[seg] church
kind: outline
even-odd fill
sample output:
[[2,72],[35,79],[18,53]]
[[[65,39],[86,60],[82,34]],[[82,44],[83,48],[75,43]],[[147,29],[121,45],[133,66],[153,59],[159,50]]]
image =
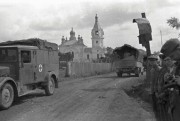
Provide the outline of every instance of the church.
[[77,38],[76,39],[75,33],[73,29],[73,27],[71,31],[70,30],[70,35],[69,40],[63,36],[62,39],[61,45],[59,45],[59,51],[62,53],[66,53],[70,52],[73,56],[73,61],[76,62],[90,62],[95,61],[103,57],[105,57],[105,54],[104,56],[106,49],[104,47],[103,42],[104,36],[103,38],[104,32],[100,25],[98,21],[98,17],[96,13],[95,19],[95,23],[93,28],[91,32],[91,37],[92,35],[91,41],[92,39],[92,48],[86,46],[83,41],[83,39],[79,34]]

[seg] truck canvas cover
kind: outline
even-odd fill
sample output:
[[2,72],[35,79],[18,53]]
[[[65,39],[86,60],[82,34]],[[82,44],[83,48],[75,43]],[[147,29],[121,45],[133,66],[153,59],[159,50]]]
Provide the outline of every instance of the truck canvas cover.
[[127,60],[136,60],[142,62],[143,62],[143,59],[146,54],[147,53],[143,50],[135,48],[130,45],[126,44],[123,45],[123,46],[115,48],[113,52],[115,54],[118,56],[118,59]]
[[17,40],[4,42],[0,43],[0,46],[4,46],[15,45],[23,45],[32,46],[36,46],[40,49],[54,50],[58,50],[58,45],[54,43],[48,42],[45,40],[44,40],[37,38],[30,38],[32,39]]

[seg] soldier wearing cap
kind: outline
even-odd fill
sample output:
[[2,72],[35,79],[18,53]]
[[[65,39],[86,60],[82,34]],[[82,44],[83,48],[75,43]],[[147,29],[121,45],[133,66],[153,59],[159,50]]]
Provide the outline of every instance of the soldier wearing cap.
[[156,113],[157,108],[156,110],[156,95],[155,97],[156,86],[158,74],[161,68],[158,63],[158,56],[153,54],[148,57],[148,62],[150,69],[150,81],[151,93],[153,104],[153,109]]
[[150,80],[151,84],[151,93],[153,94],[155,91],[155,82],[157,78],[158,74],[158,73],[161,68],[158,63],[158,56],[153,54],[148,57],[148,61],[150,68],[150,72],[151,82]]
[[[170,104],[168,109],[167,110],[168,112],[171,116],[171,120],[174,121],[179,121],[180,119],[180,96],[179,89],[175,88],[173,88],[172,94],[174,95],[169,95],[170,99],[169,100],[169,104]],[[180,41],[177,39],[171,39],[167,41],[166,42],[163,46],[162,45],[161,51],[163,54],[173,60],[177,60],[176,61],[180,60]],[[174,72],[175,77],[179,77],[178,78],[174,78],[178,85],[180,86],[180,77],[179,73],[177,73],[179,70],[177,66],[175,73]]]

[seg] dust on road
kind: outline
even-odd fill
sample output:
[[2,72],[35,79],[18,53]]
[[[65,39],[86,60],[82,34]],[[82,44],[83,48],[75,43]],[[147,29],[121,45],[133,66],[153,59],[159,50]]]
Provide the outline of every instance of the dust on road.
[[[20,102],[13,105],[10,109],[6,110],[0,111],[0,117],[1,121],[151,121],[155,120],[152,112],[146,110],[135,100],[127,95],[124,91],[124,89],[131,88],[131,86],[135,85],[139,83],[139,78],[135,77],[118,78],[114,72],[110,74],[106,74],[97,76],[76,79],[69,81],[64,81],[59,83],[59,87],[56,91],[54,95],[48,97],[44,96],[44,92],[39,90],[36,92],[30,95],[22,97]],[[6,114],[9,117],[5,117]]]

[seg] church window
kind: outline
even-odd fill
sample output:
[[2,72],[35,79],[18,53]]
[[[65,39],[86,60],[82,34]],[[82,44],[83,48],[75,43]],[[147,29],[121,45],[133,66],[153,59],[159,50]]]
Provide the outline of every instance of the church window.
[[89,59],[89,54],[87,54],[87,59]]
[[94,33],[97,35],[100,33],[97,31]]

